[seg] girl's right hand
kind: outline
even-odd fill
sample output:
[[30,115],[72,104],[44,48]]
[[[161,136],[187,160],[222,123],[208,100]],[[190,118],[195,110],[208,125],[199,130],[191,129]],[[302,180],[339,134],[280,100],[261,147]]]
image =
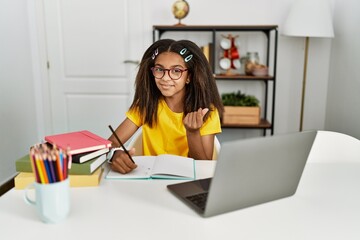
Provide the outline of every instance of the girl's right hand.
[[[111,162],[110,166],[113,171],[115,171],[125,174],[130,172],[137,167],[137,165],[131,161],[129,157],[125,152],[121,150],[116,150],[118,151],[115,151],[113,156]],[[129,152],[132,157],[135,153],[135,148],[132,148]]]
[[209,110],[208,108],[203,108],[205,109],[199,108],[197,111],[188,113],[183,120],[184,125],[187,131],[192,132],[197,131],[202,127],[203,123],[203,119],[206,114]]

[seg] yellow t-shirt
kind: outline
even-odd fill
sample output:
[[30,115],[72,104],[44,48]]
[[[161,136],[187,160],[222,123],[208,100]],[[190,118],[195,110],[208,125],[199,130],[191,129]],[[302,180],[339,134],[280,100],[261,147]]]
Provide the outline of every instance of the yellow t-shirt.
[[[143,145],[143,155],[150,155],[154,156],[162,154],[172,154],[182,156],[188,156],[189,151],[186,134],[186,130],[183,123],[183,113],[174,113],[167,105],[163,99],[159,101],[158,110],[158,119],[157,124],[153,124],[151,129],[146,123],[144,126],[143,121],[140,117],[139,112],[135,110],[131,110],[126,113],[126,115],[133,123],[139,127],[142,127],[143,137],[142,135]],[[216,134],[221,132],[221,125],[218,111],[216,109],[210,112],[210,115],[206,121],[200,129],[200,134],[202,135]]]

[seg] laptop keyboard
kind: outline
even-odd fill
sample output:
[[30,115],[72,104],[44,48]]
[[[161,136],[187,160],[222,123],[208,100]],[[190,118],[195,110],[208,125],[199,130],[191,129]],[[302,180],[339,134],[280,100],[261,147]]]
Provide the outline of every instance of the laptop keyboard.
[[194,194],[196,195],[187,196],[186,198],[195,205],[197,206],[204,211],[205,209],[206,202],[208,194],[208,192],[203,192],[205,193]]

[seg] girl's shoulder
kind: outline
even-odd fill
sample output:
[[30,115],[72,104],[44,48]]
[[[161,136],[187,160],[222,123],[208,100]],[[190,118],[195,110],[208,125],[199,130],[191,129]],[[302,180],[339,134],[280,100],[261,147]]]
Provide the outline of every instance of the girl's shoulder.
[[209,113],[209,117],[212,118],[219,118],[219,112],[217,108],[212,105],[209,110],[210,110]]

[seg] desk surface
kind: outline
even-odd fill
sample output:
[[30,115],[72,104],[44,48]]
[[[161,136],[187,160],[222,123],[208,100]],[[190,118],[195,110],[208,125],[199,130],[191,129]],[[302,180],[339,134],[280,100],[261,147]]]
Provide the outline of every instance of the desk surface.
[[[291,197],[217,216],[204,219],[178,199],[168,192],[165,186],[178,181],[162,180],[102,180],[100,187],[86,188],[71,188],[71,212],[67,220],[55,225],[42,223],[37,217],[34,208],[23,203],[23,190],[11,190],[0,198],[0,239],[141,239],[278,239],[360,239],[360,161],[313,161],[309,159],[296,194]],[[198,178],[211,177],[215,166],[215,162],[207,161],[197,161]],[[317,151],[312,158],[320,156]]]

